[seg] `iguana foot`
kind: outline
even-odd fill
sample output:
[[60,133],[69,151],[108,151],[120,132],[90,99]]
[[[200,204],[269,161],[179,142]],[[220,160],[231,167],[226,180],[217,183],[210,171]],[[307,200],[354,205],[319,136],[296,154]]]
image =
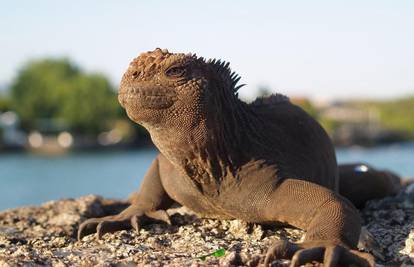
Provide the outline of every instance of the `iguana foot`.
[[318,241],[307,242],[296,244],[281,240],[276,242],[273,246],[269,248],[266,254],[264,266],[270,266],[271,262],[277,259],[291,259],[290,267],[297,267],[313,261],[322,262],[325,267],[348,266],[373,267],[375,266],[375,261],[372,255],[354,250],[347,249],[343,246],[334,244],[324,241],[316,242]]
[[115,232],[121,230],[134,228],[138,232],[139,232],[142,221],[149,218],[155,220],[164,222],[171,225],[170,217],[165,210],[147,211],[142,211],[133,206],[130,206],[118,215],[108,216],[103,217],[99,218],[92,218],[85,221],[79,226],[78,233],[78,240],[81,240],[85,236],[96,232],[99,240],[104,234],[110,232]]

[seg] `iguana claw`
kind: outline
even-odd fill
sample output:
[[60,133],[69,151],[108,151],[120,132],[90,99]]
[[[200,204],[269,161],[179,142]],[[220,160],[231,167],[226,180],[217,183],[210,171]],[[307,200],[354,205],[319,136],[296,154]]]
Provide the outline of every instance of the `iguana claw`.
[[354,250],[348,249],[343,246],[334,244],[329,244],[329,242],[320,242],[306,243],[296,244],[281,240],[276,242],[266,253],[264,265],[269,266],[275,259],[291,259],[290,267],[297,267],[313,261],[322,262],[325,267],[346,266],[354,265],[364,267],[375,267],[375,262],[372,255]]
[[77,237],[79,241],[85,236],[96,232],[99,240],[106,233],[115,232],[121,230],[126,230],[132,228],[139,232],[141,223],[143,218],[146,217],[153,220],[162,221],[168,224],[172,224],[171,223],[169,216],[165,210],[147,211],[139,211],[128,208],[123,212],[117,215],[113,216],[109,216],[98,218],[92,218],[85,221],[79,226]]

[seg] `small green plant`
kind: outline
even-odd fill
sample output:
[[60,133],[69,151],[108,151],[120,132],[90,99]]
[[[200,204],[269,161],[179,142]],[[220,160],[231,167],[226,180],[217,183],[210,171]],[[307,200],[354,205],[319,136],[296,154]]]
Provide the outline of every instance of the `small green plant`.
[[198,257],[200,259],[203,261],[207,259],[206,258],[210,256],[217,257],[221,257],[225,255],[225,249],[223,248],[221,248],[217,250],[212,253]]

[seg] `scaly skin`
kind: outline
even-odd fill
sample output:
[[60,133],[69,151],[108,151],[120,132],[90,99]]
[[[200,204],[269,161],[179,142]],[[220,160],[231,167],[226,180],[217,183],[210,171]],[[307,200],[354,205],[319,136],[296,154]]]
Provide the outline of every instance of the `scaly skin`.
[[362,225],[358,212],[352,203],[338,194],[339,187],[338,170],[334,150],[330,140],[325,132],[316,121],[282,95],[273,95],[247,104],[237,98],[238,76],[230,71],[228,64],[214,60],[207,61],[192,54],[173,54],[165,50],[157,49],[151,52],[144,53],[132,61],[122,79],[119,91],[119,101],[131,119],[147,129],[160,152],[147,173],[139,191],[132,200],[131,206],[118,215],[86,220],[79,228],[79,240],[85,235],[97,231],[99,238],[105,233],[132,227],[138,230],[142,218],[147,217],[170,223],[168,215],[165,211],[172,203],[177,202],[193,210],[202,216],[223,219],[237,218],[256,223],[282,222],[307,230],[304,242],[296,244],[283,241],[277,243],[268,250],[265,261],[266,266],[275,258],[291,258],[293,267],[315,260],[324,261],[325,266],[335,266],[354,263],[363,266],[375,266],[371,255],[355,250]]

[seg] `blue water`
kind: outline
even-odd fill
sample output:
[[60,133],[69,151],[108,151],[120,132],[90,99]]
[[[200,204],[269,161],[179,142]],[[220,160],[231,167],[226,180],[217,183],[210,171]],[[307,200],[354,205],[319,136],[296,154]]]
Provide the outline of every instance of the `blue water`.
[[[26,205],[39,204],[48,200],[71,197],[77,197],[88,194],[99,194],[106,197],[125,198],[132,192],[138,189],[141,180],[157,152],[156,150],[137,150],[135,151],[107,151],[75,153],[54,157],[41,156],[27,153],[18,153],[0,154],[0,210]],[[371,164],[379,168],[386,168],[406,177],[414,177],[414,143],[409,143],[368,149],[354,148],[338,149],[337,154],[339,163],[356,162],[363,162]]]
[[379,169],[388,169],[393,171],[403,177],[408,178],[414,178],[414,143],[401,143],[387,146],[383,146],[366,149],[362,148],[356,148],[336,149],[338,162],[343,163],[362,162],[370,164]]
[[109,197],[126,198],[128,194],[138,189],[141,180],[147,169],[157,154],[157,150],[136,150],[138,151],[88,152],[69,154],[56,157],[43,156],[26,153],[0,154],[0,210],[25,205],[39,204],[49,200],[71,197],[77,197],[88,194],[98,194]]

